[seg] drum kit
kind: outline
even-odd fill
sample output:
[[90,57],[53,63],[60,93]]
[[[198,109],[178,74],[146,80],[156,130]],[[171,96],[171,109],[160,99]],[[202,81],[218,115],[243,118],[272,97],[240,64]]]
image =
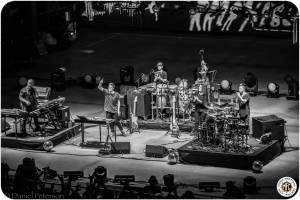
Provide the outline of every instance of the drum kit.
[[249,147],[248,144],[249,125],[242,120],[238,117],[238,111],[232,106],[226,106],[222,108],[220,107],[216,107],[212,109],[208,109],[206,118],[204,122],[200,123],[199,131],[197,132],[196,139],[203,144],[210,145],[216,145],[222,148],[224,152],[232,151],[241,152]]

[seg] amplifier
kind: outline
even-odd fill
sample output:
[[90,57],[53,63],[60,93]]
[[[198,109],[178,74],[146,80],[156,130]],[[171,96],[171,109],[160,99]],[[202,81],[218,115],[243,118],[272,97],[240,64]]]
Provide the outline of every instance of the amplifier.
[[146,153],[145,151],[146,157],[164,158],[162,157],[165,157],[168,153],[168,149],[166,147],[158,145],[146,145]]
[[134,90],[129,90],[127,93],[127,101],[129,108],[128,107],[129,113],[132,111],[133,111],[134,105],[134,100],[137,95],[136,112],[136,116],[146,119],[151,115],[151,95],[147,92],[138,91]]
[[257,117],[253,117],[252,119],[252,123],[253,137],[258,138],[259,138],[264,134],[268,132],[271,132],[271,139],[274,140],[283,140],[285,136],[285,127],[284,127],[286,122],[284,119],[280,118],[275,115],[266,115],[268,116]]
[[[111,143],[111,153],[114,154],[129,154],[130,152],[131,147],[130,146],[130,142],[113,142],[115,143]],[[114,144],[114,148],[113,146]]]

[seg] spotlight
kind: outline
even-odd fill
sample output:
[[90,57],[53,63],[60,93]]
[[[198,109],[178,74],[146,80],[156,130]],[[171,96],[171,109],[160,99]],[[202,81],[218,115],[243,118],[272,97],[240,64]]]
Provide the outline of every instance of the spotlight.
[[232,86],[232,85],[231,81],[227,80],[222,80],[220,83],[220,93],[223,94],[231,94],[233,93]]
[[287,99],[290,100],[298,100],[299,98],[299,85],[298,81],[294,79],[291,75],[290,76],[289,74],[284,77],[284,81],[288,84],[288,94]]
[[263,167],[263,163],[262,162],[258,160],[259,161],[254,161],[252,165],[252,168],[255,173],[260,173]]
[[103,183],[107,181],[107,170],[106,168],[102,166],[99,166],[95,168],[93,175],[95,178],[95,182],[99,183],[99,184]]
[[255,75],[251,72],[249,72],[244,76],[243,81],[246,86],[246,91],[251,95],[257,95],[258,91],[258,80]]
[[274,98],[278,98],[280,97],[279,90],[279,85],[276,83],[270,82],[269,84],[268,82],[267,89],[268,93],[267,91],[267,97]]
[[170,152],[168,156],[168,164],[173,165],[175,165],[178,161],[179,160],[177,152],[173,149],[171,150],[170,151]]
[[251,176],[246,176],[248,177],[244,178],[243,183],[243,190],[245,194],[256,194],[258,192],[259,188],[257,188],[256,184],[256,180],[255,178]]
[[92,89],[96,87],[96,76],[91,74],[84,74],[83,76],[79,78],[79,84],[84,88]]
[[22,88],[26,86],[27,84],[28,78],[24,76],[20,76],[17,81],[17,84],[18,88]]
[[48,140],[44,142],[43,145],[43,149],[48,152],[52,151],[51,150],[54,146],[52,141]]

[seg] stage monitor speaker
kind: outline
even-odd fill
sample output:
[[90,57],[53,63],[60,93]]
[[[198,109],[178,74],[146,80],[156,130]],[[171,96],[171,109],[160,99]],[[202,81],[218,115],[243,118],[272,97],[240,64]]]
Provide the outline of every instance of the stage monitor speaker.
[[145,151],[146,157],[164,158],[162,157],[165,157],[168,153],[168,149],[166,147],[158,145],[146,145],[146,153]]
[[2,117],[1,120],[1,132],[2,132],[6,131],[10,129],[10,127],[9,123],[7,123]]
[[[116,143],[111,143],[111,153],[114,154],[129,154],[130,152],[131,147],[130,146],[130,142],[114,142]],[[114,148],[113,146],[114,144]]]
[[252,123],[253,137],[258,138],[259,138],[264,134],[269,132],[273,133],[271,135],[271,139],[274,140],[280,140],[280,141],[284,140],[285,134],[285,127],[284,127],[286,122],[284,119],[280,118],[275,115],[266,115],[268,116],[257,117],[253,117],[252,119]]
[[132,66],[127,66],[120,68],[120,80],[121,84],[133,85],[134,83],[134,67]]

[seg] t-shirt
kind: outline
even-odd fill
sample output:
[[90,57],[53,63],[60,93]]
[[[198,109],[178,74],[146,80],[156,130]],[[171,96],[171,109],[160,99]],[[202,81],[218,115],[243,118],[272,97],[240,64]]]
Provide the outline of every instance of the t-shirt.
[[239,113],[241,118],[244,118],[250,115],[250,107],[249,105],[250,97],[248,93],[245,93],[242,95],[242,99],[247,101],[244,104],[240,99],[239,97],[238,99],[239,109]]
[[107,112],[116,113],[118,112],[118,101],[120,98],[120,94],[118,92],[110,93],[109,93],[107,89],[103,89],[103,91],[105,94],[104,110]]

